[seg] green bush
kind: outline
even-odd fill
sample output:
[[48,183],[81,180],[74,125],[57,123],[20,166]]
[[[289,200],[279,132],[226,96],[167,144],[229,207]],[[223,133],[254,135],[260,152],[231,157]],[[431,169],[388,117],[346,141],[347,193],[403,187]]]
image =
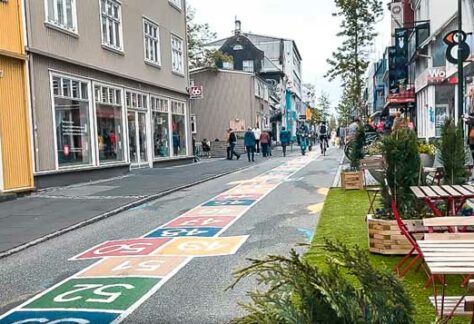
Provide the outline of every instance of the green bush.
[[320,254],[327,256],[327,265],[324,269],[314,266],[303,260],[296,252],[292,251],[290,257],[270,256],[262,260],[249,260],[253,263],[249,267],[235,273],[236,281],[230,288],[234,287],[238,282],[247,277],[255,276],[258,284],[265,287],[266,291],[257,291],[248,293],[251,303],[240,305],[248,314],[231,322],[239,324],[275,323],[279,324],[350,323],[382,323],[386,324],[413,323],[413,315],[414,309],[406,291],[398,279],[391,272],[378,270],[370,263],[367,252],[357,247],[351,251],[345,244],[326,241]]
[[359,125],[355,138],[350,142],[351,148],[349,157],[350,161],[350,167],[352,171],[354,171],[359,170],[360,166],[360,160],[364,158],[365,133],[363,125]]
[[464,134],[463,125],[461,121],[457,127],[452,119],[447,119],[442,129],[440,148],[440,159],[444,168],[444,183],[450,185],[460,185],[465,183],[466,179],[466,149],[464,143]]

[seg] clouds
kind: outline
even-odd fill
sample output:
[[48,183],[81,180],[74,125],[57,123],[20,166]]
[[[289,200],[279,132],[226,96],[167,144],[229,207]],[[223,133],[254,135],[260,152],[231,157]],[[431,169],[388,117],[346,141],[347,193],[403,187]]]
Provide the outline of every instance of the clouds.
[[[324,90],[330,94],[332,103],[336,104],[342,92],[337,82],[330,83],[322,77],[328,69],[326,60],[338,46],[340,41],[336,36],[340,23],[337,18],[332,17],[332,13],[336,10],[333,0],[241,0],[237,1],[215,0],[188,0],[188,4],[196,9],[196,21],[209,23],[211,30],[216,31],[219,38],[229,37],[233,31],[235,17],[242,21],[242,31],[294,39],[299,49],[303,59],[303,82],[315,83],[318,91]],[[380,29],[387,29],[389,34],[389,26],[386,21],[381,24]]]

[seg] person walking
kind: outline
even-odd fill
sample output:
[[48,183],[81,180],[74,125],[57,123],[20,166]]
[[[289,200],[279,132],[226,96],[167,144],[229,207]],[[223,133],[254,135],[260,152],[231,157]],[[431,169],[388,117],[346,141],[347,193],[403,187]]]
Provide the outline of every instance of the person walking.
[[257,125],[253,130],[255,136],[256,142],[256,151],[257,155],[260,154],[260,139],[262,131],[260,129]]
[[271,141],[269,133],[267,131],[263,131],[261,134],[260,139],[260,145],[261,143],[263,157],[268,157],[269,155],[269,146],[271,143]]
[[240,159],[240,155],[239,154],[235,152],[235,147],[237,142],[237,138],[235,134],[232,129],[229,129],[228,131],[229,135],[228,140],[228,160],[233,160],[233,156],[235,155],[238,161]]
[[255,162],[254,158],[256,142],[255,135],[251,127],[248,127],[248,129],[244,136],[244,144],[246,148],[248,158],[248,162]]
[[290,145],[291,136],[289,131],[287,131],[285,127],[282,127],[280,134],[280,140],[283,152],[283,156],[286,157],[286,150],[288,145]]

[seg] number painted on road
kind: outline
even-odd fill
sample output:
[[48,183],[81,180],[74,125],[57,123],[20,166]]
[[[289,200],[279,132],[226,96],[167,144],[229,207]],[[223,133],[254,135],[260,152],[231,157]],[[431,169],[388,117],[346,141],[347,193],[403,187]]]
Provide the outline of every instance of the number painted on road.
[[181,237],[173,239],[170,243],[153,253],[159,255],[182,256],[195,256],[199,257],[225,255],[234,254],[246,240],[249,236],[238,236],[236,237],[216,237],[212,238],[200,237]]
[[90,290],[94,289],[93,293],[98,296],[106,297],[105,299],[93,298],[89,298],[85,300],[86,302],[97,303],[112,303],[119,298],[123,294],[120,292],[106,292],[105,289],[118,288],[123,288],[128,290],[136,288],[134,286],[127,284],[106,285],[98,284],[79,284],[74,286],[76,289],[70,291],[57,296],[53,300],[54,302],[63,303],[71,302],[83,299],[81,295],[73,297],[67,298],[67,297],[75,294],[82,291],[86,290]]
[[67,323],[86,324],[90,324],[89,320],[82,319],[70,318],[59,319],[51,321],[49,319],[45,318],[38,318],[36,319],[28,319],[11,323],[14,324],[18,324],[37,323],[54,324]]
[[177,246],[177,248],[181,251],[201,251],[208,252],[223,249],[228,246],[228,244],[224,244],[217,242],[206,242],[193,241],[189,242],[183,243]]
[[163,261],[147,261],[141,262],[136,265],[133,265],[131,261],[125,261],[125,262],[117,266],[112,269],[112,272],[118,272],[126,270],[135,269],[136,271],[147,272],[151,272],[156,271],[163,266],[167,262]]
[[113,253],[118,252],[124,253],[137,254],[141,253],[151,246],[153,245],[150,243],[137,243],[135,244],[121,244],[109,246],[93,251],[93,253],[97,255],[101,255]]

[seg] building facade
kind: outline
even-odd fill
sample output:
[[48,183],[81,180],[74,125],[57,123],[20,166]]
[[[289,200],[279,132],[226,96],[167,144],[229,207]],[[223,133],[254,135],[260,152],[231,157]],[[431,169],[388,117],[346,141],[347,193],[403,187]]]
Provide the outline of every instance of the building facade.
[[33,167],[31,152],[31,135],[28,100],[27,57],[25,51],[24,23],[23,14],[23,3],[19,0],[10,0],[8,1],[0,1],[0,128],[0,193],[5,192],[27,191],[33,189]]
[[193,135],[198,142],[205,140],[212,141],[218,140],[221,141],[226,141],[226,131],[230,128],[239,133],[245,132],[248,127],[255,127],[257,121],[261,123],[260,127],[263,129],[269,129],[270,125],[269,120],[270,113],[269,94],[268,84],[262,79],[253,73],[233,70],[225,70],[221,69],[217,70],[205,68],[192,71],[191,78],[196,85],[203,86],[204,92],[204,98],[200,100],[193,100],[191,104],[191,112],[195,121],[194,128],[195,132]]
[[31,92],[36,181],[39,187],[68,184],[77,180],[84,181],[128,172],[132,168],[152,167],[165,163],[177,163],[189,160],[191,142],[187,88],[189,84],[187,61],[185,0],[153,0],[131,1],[103,0],[28,0],[26,4],[27,29]]

